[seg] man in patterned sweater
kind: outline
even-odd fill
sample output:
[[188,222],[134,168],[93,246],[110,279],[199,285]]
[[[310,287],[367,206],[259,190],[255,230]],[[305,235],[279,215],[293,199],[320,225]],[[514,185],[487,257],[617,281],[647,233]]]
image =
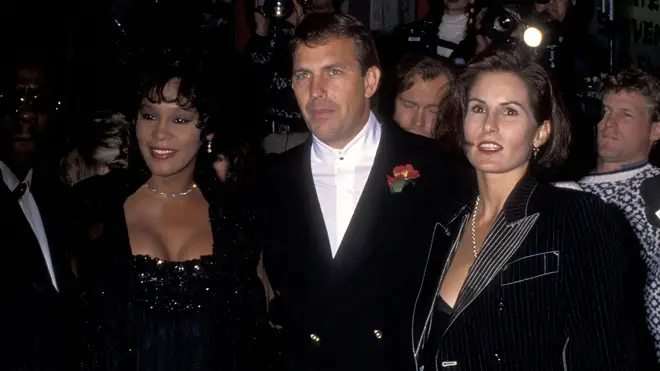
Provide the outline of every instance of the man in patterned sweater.
[[598,125],[598,162],[594,174],[581,179],[578,183],[584,191],[596,194],[609,203],[616,205],[622,210],[638,237],[643,248],[642,257],[648,268],[648,274],[644,290],[644,296],[649,329],[655,343],[656,355],[660,361],[660,220],[657,202],[660,191],[660,187],[650,185],[660,181],[660,168],[651,165],[648,161],[650,152],[660,139],[660,81],[639,69],[628,69],[605,79],[600,90],[605,108],[604,116]]

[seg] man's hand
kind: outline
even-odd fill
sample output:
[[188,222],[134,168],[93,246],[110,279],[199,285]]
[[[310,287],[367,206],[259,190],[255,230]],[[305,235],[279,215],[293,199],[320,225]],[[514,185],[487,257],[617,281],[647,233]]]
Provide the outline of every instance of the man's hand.
[[296,26],[301,22],[304,17],[304,10],[303,8],[297,0],[293,0],[294,8],[294,9],[291,15],[287,18],[287,22],[288,22],[295,27]]
[[[477,33],[476,37],[476,45],[475,54],[479,54],[486,50],[492,42],[490,38],[481,34]],[[488,8],[482,8],[479,12],[475,18],[475,30],[478,32],[481,31],[483,18]]]
[[269,25],[270,21],[265,15],[261,13],[261,10],[259,6],[259,0],[255,0],[255,5],[254,18],[256,26],[255,33],[260,36],[264,37],[268,35]]

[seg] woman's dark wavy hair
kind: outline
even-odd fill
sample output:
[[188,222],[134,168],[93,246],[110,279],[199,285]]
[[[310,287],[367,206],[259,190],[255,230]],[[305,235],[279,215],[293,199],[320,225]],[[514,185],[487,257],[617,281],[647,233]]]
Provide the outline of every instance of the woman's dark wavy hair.
[[551,125],[551,135],[541,148],[537,158],[530,163],[530,170],[537,176],[549,176],[556,172],[567,158],[571,137],[571,130],[566,110],[560,97],[552,83],[550,75],[542,66],[535,62],[530,54],[517,47],[510,47],[495,50],[472,62],[467,68],[452,84],[447,95],[440,105],[435,136],[441,143],[445,144],[449,141],[462,148],[463,144],[463,125],[466,115],[469,96],[470,91],[479,77],[486,73],[513,73],[523,81],[527,88],[528,99],[534,120],[540,125],[547,120]]
[[[195,110],[199,116],[197,127],[201,130],[200,137],[202,144],[198,152],[195,170],[196,176],[201,172],[213,171],[212,164],[221,153],[230,161],[230,177],[235,180],[245,162],[246,150],[244,144],[245,136],[241,131],[236,119],[237,107],[236,98],[232,96],[232,85],[227,85],[226,80],[220,73],[231,73],[229,62],[220,60],[205,50],[197,50],[186,48],[166,48],[144,58],[138,77],[139,84],[131,117],[135,121],[140,104],[144,98],[153,103],[175,103],[185,110]],[[137,146],[137,140],[133,140],[129,162],[130,167],[147,168]],[[173,80],[179,81],[178,93],[175,99],[168,99],[164,94],[166,85]],[[213,153],[207,154],[206,137],[210,134],[214,134],[212,142]],[[135,138],[134,128],[131,138]]]

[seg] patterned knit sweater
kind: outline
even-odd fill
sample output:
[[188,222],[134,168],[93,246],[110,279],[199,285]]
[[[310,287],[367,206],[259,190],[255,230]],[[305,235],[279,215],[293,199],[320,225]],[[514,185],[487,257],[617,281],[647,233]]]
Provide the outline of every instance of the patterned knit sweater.
[[619,171],[587,176],[578,182],[583,190],[598,195],[606,202],[617,205],[631,224],[642,246],[642,257],[649,270],[644,292],[648,326],[655,343],[656,355],[660,361],[660,228],[653,226],[648,220],[645,211],[646,205],[640,193],[640,188],[643,182],[660,174],[660,169],[650,164],[646,164],[633,168]]

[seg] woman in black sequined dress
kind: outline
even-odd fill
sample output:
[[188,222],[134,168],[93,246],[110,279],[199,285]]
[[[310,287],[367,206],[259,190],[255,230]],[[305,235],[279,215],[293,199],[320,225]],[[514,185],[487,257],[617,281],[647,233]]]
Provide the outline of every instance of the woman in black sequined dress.
[[81,319],[81,366],[82,370],[163,371],[259,370],[270,367],[272,351],[266,341],[269,331],[265,317],[265,301],[263,289],[256,275],[259,253],[252,244],[252,222],[234,177],[223,183],[216,176],[211,165],[217,151],[228,154],[228,139],[211,131],[213,103],[206,88],[208,76],[199,63],[179,60],[162,66],[152,65],[143,83],[140,106],[135,123],[135,143],[140,156],[129,164],[129,170],[114,170],[104,176],[97,176],[77,184],[73,191],[77,206],[75,229],[81,238],[76,266],[82,292]]

